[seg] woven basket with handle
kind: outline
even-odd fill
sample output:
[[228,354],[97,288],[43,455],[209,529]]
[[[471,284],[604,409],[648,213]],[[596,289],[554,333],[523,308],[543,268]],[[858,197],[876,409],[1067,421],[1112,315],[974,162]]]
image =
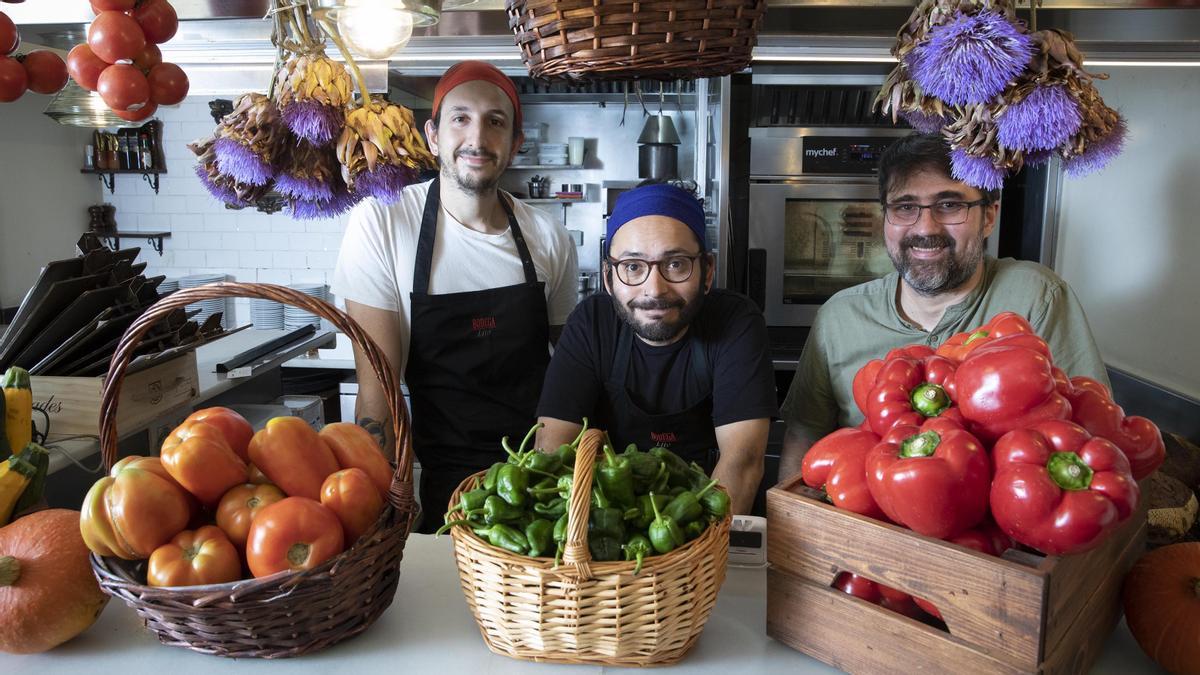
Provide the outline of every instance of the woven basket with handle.
[[[574,468],[574,488],[568,507],[568,533],[562,564],[556,568],[553,559],[521,556],[493,546],[476,536],[469,527],[458,525],[451,529],[462,590],[489,649],[499,654],[539,662],[586,663],[631,666],[667,665],[680,660],[697,640],[713,608],[726,573],[731,515],[710,525],[700,537],[666,554],[646,558],[640,574],[634,575],[635,562],[594,562],[590,559],[587,538],[593,467],[605,437],[602,431],[589,430],[581,441]],[[461,495],[482,472],[463,481],[449,502],[456,505]]]
[[615,80],[648,79],[668,80],[723,76],[736,72],[749,65],[766,5],[765,0],[673,0],[657,2],[618,0],[506,0],[509,24],[526,65],[532,77],[550,80]]
[[379,520],[351,548],[313,569],[216,585],[166,588],[145,585],[145,562],[92,556],[92,568],[103,590],[134,608],[163,643],[221,656],[270,658],[289,657],[318,651],[356,635],[371,626],[391,603],[396,590],[404,546],[417,512],[413,495],[411,442],[406,408],[390,368],[380,349],[350,317],[331,305],[286,287],[266,284],[218,283],[176,292],[154,304],[125,331],[112,358],[102,394],[100,428],[101,453],[107,470],[117,461],[116,409],[124,373],[143,335],[171,310],[204,300],[233,297],[261,298],[301,308],[327,319],[363,350],[388,396],[394,434],[396,463],[391,488]]

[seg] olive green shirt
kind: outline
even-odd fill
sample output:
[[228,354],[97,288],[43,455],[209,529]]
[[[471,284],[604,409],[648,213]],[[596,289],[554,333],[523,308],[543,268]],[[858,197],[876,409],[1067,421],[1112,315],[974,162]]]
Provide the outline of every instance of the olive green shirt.
[[949,308],[931,333],[901,317],[896,303],[899,275],[896,271],[879,279],[838,292],[818,310],[781,413],[788,426],[813,442],[840,427],[859,425],[865,418],[853,400],[852,381],[858,370],[871,359],[883,357],[891,348],[920,342],[935,348],[954,334],[979,327],[1001,311],[1013,311],[1025,317],[1037,333],[1049,343],[1055,364],[1069,375],[1086,375],[1108,384],[1106,371],[1079,301],[1068,285],[1048,268],[1035,263],[1006,258],[1000,260],[985,256],[983,280],[963,301]]

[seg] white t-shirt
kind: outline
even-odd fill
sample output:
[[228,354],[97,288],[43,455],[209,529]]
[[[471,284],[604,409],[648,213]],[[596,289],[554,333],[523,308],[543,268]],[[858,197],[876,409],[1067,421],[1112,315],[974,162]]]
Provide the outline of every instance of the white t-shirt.
[[[331,284],[332,292],[343,299],[374,307],[398,312],[406,362],[409,343],[412,289],[417,245],[426,197],[433,181],[406,187],[399,200],[387,207],[371,197],[362,201],[351,211]],[[462,225],[439,211],[428,293],[435,295],[490,289],[524,283],[524,273],[515,241],[508,228],[501,234],[484,234]],[[550,325],[563,325],[577,302],[577,255],[574,244],[564,226],[550,215],[513,199],[513,211],[527,244],[539,280],[544,283]],[[400,363],[400,372],[404,373],[405,363]]]

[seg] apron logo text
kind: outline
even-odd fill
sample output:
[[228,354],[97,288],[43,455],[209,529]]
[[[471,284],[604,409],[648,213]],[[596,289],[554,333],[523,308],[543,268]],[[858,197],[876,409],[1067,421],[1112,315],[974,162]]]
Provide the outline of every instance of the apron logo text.
[[484,317],[476,317],[471,319],[472,332],[477,332],[487,330],[494,330],[496,327],[496,320],[494,316],[488,316]]
[[671,443],[677,442],[677,438],[675,432],[657,432],[651,431],[650,434],[652,441],[658,444]]

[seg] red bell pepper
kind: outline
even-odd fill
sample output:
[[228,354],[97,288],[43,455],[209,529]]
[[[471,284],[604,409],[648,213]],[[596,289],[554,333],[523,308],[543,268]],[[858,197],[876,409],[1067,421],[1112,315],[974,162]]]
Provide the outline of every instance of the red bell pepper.
[[1025,318],[1013,312],[1001,312],[993,317],[981,327],[973,330],[955,334],[949,338],[936,350],[935,354],[957,361],[962,361],[975,349],[995,339],[1015,334],[1034,334],[1033,329]]
[[932,355],[920,358],[895,353],[884,360],[877,372],[873,383],[866,395],[866,418],[875,433],[883,435],[896,425],[902,424],[919,426],[927,418],[942,415],[960,422],[962,418],[942,385],[955,369],[955,364],[950,360]]
[[898,613],[917,619],[922,617],[923,613],[911,596],[895,589],[879,584],[864,577],[846,572],[840,572],[832,584],[832,587],[854,596]]
[[[1014,541],[998,527],[991,518],[986,518],[981,524],[948,540],[953,543],[993,556],[1000,556],[1010,548],[1014,546]],[[913,597],[913,601],[924,611],[939,619],[944,618],[933,604],[922,598]]]
[[962,415],[969,423],[968,428],[987,444],[1012,430],[1023,428],[1045,420],[1070,418],[1071,405],[1060,391],[1047,345],[1041,338],[1031,334],[1015,334],[993,340],[972,352],[945,381],[944,385]]
[[1077,553],[1093,548],[1133,512],[1138,503],[1139,489],[1124,454],[1111,441],[1090,435],[1083,427],[1065,420],[1050,420],[1011,432],[998,440],[993,448],[995,475],[991,489],[990,500],[993,517],[1002,530],[1018,542],[1052,555]]
[[883,359],[873,359],[859,369],[856,373],[852,383],[852,395],[862,414],[867,415],[867,398],[875,383],[876,377],[886,361],[898,357],[904,357],[922,360],[934,354],[933,349],[924,344],[910,344],[890,350]]
[[1103,383],[1088,377],[1078,376],[1071,379],[1071,389],[1066,395],[1072,407],[1072,420],[1093,435],[1108,439],[1120,448],[1128,460],[1134,480],[1141,480],[1155,471],[1165,460],[1165,446],[1160,430],[1151,420],[1140,416],[1126,416],[1122,407],[1113,401],[1108,389]]
[[877,519],[883,519],[884,515],[867,488],[864,462],[867,452],[879,442],[879,437],[872,432],[851,428],[842,428],[826,436],[813,445],[805,455],[802,464],[802,478],[809,487],[824,488],[830,500],[837,507]]
[[866,457],[867,484],[873,497],[889,518],[923,535],[940,538],[954,536],[978,524],[987,514],[990,468],[986,449],[973,435],[949,419],[931,418],[921,426],[899,425],[888,432]]

